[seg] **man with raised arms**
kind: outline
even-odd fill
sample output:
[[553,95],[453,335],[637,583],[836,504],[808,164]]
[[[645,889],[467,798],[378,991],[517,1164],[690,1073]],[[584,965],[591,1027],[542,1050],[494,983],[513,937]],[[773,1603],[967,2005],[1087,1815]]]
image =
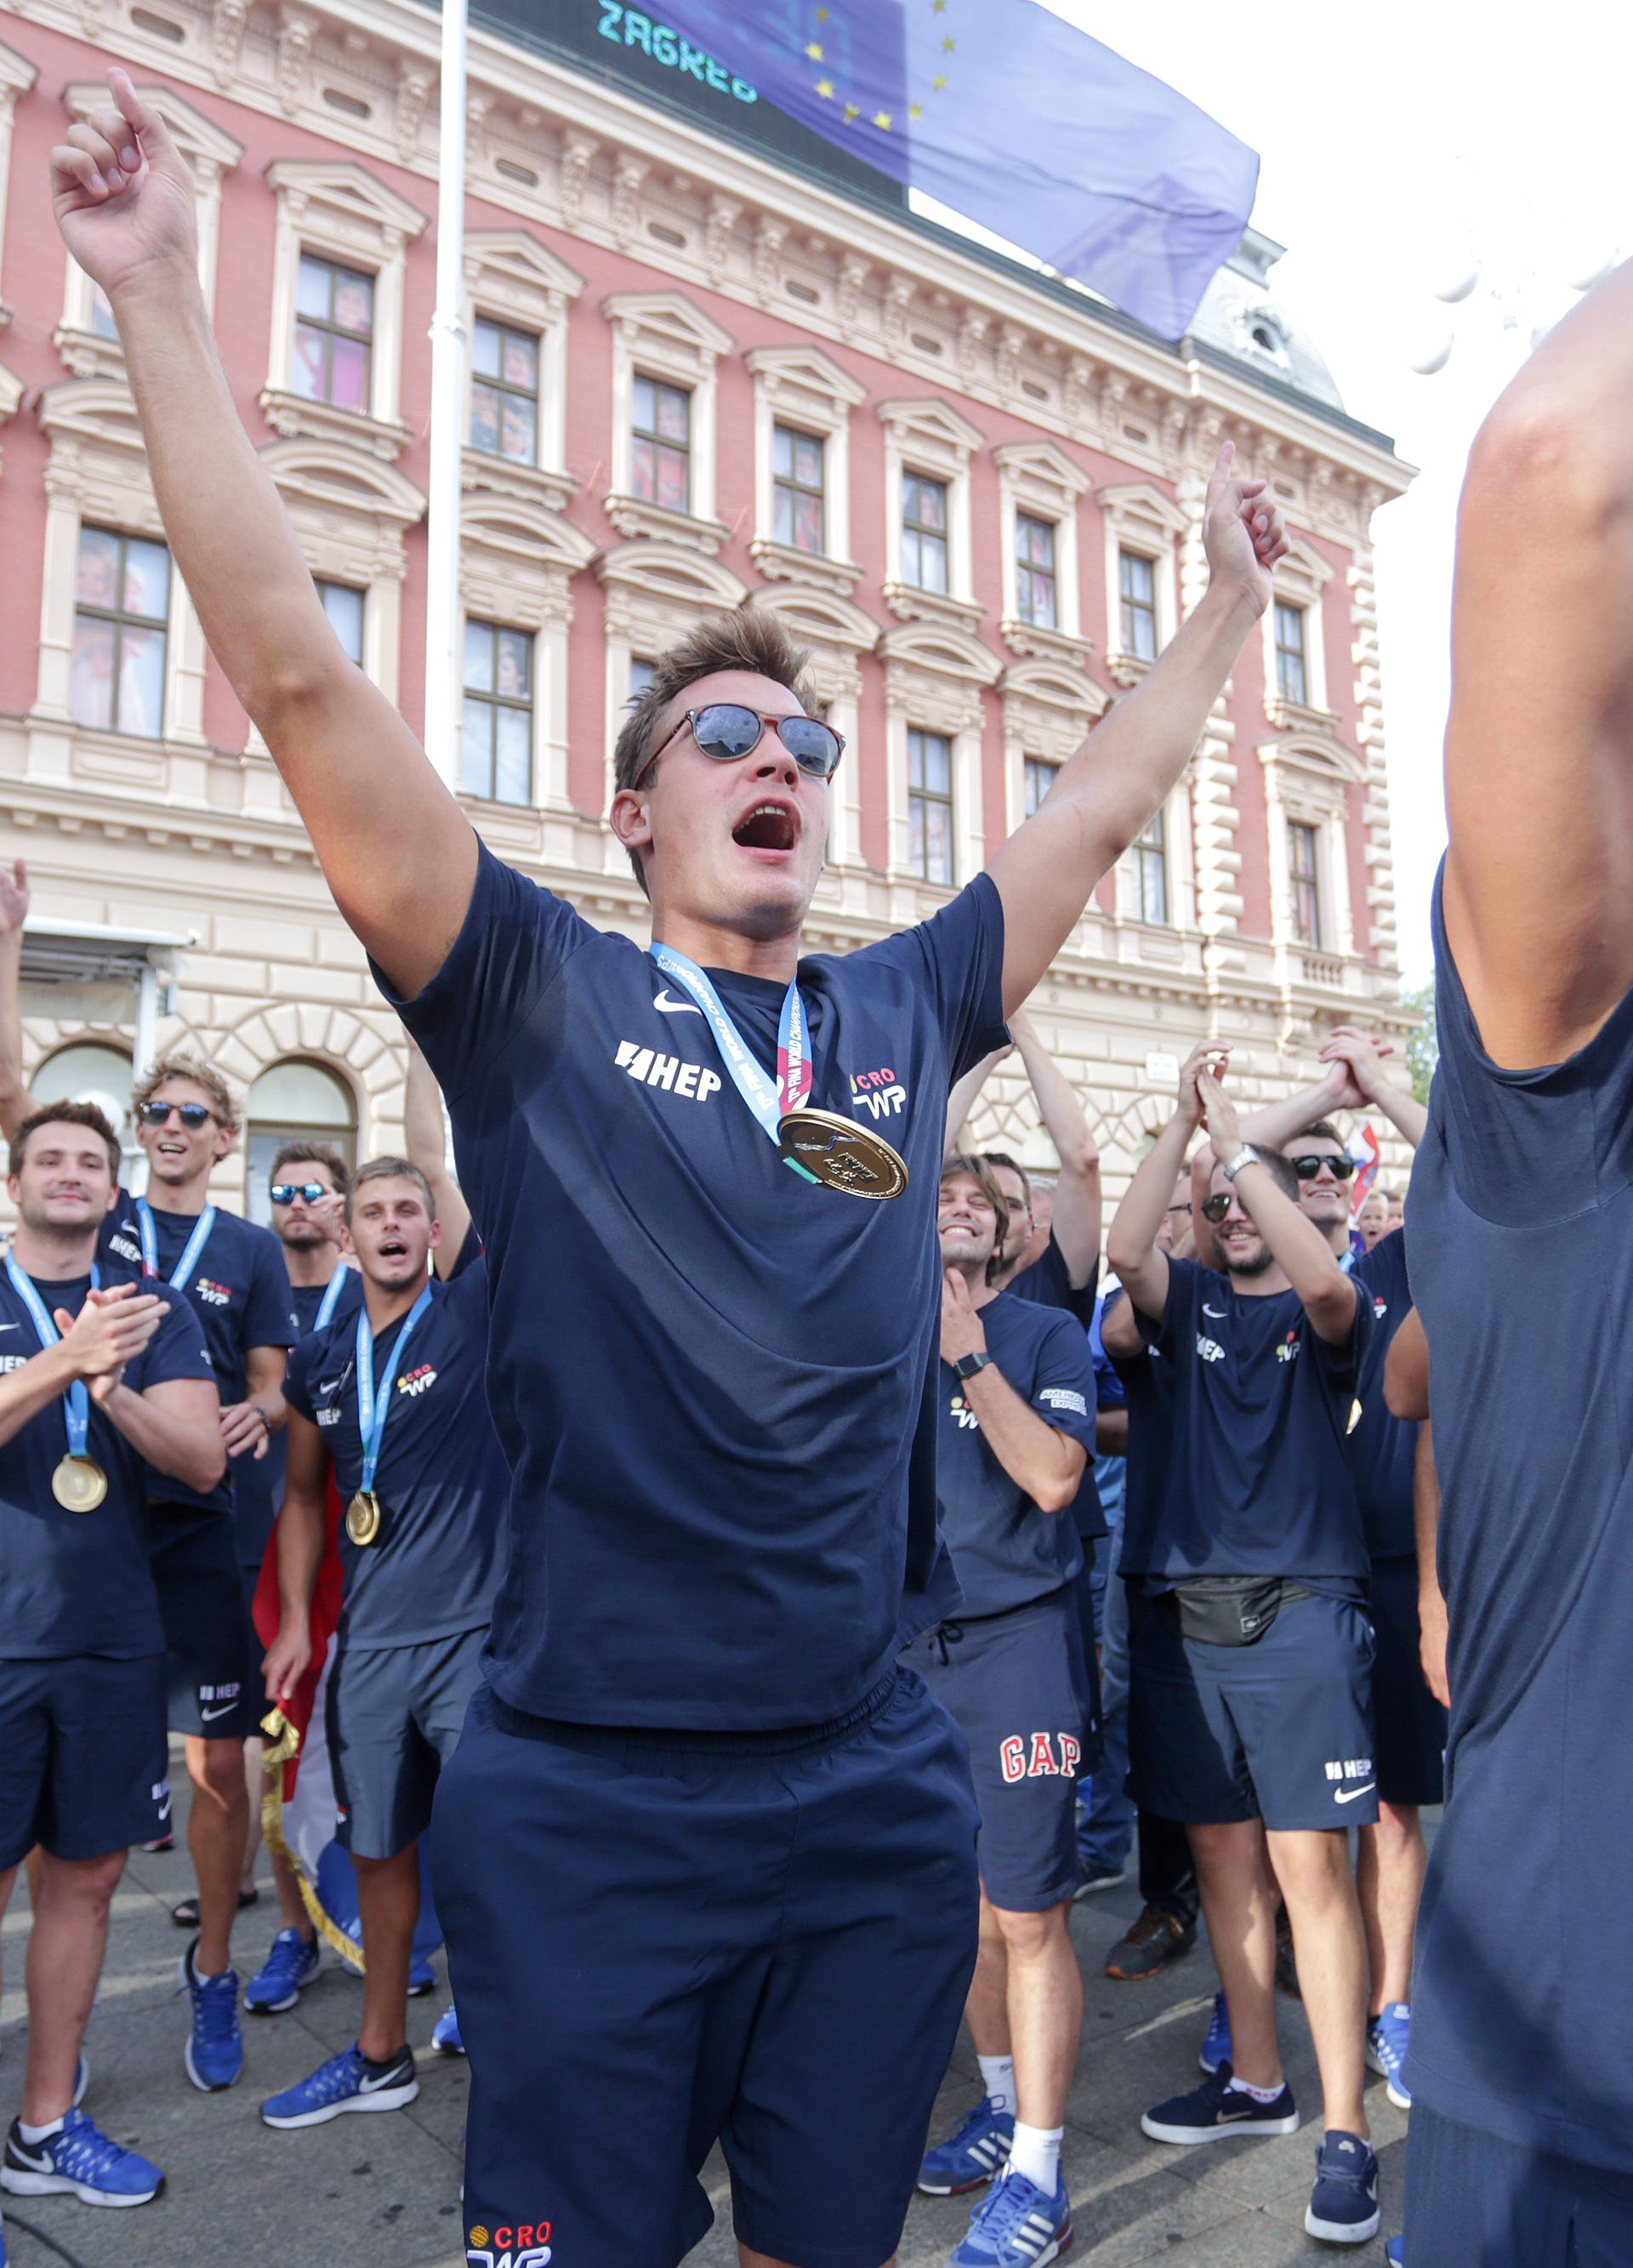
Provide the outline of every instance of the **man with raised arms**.
[[[1264,604],[1285,536],[1260,483],[1237,482],[1227,446],[1207,491],[1210,588],[1144,682],[1063,770],[1045,806],[932,922],[843,958],[801,957],[801,928],[820,872],[840,738],[812,715],[799,655],[754,607],[701,625],[658,666],[618,737],[611,823],[652,902],[652,953],[605,933],[490,855],[397,714],[337,646],[291,529],[231,404],[196,282],[192,186],[164,128],[116,71],[113,104],[72,127],[53,157],[56,212],[73,254],[107,293],[120,328],[161,513],[210,644],[276,755],[335,892],[448,1096],[461,1182],[488,1245],[490,1402],[513,1479],[486,1679],[438,1793],[432,1859],[472,2078],[464,2213],[472,2259],[494,2226],[543,2228],[560,2258],[673,2268],[712,2219],[697,2173],[717,2136],[724,2141],[744,2268],[878,2268],[893,2258],[974,1961],[977,1892],[968,1772],[952,1723],[896,1655],[953,1602],[935,1527],[936,1197],[948,1087],[989,1050],[1072,931],[1091,889],[1170,789]],[[850,1108],[858,1082],[887,1065],[904,1094],[888,1138]]]

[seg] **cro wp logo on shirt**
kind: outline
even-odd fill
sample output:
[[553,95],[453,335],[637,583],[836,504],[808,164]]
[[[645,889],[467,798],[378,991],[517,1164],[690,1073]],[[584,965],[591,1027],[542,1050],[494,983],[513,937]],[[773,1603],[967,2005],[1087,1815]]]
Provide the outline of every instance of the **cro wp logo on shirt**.
[[907,1097],[905,1086],[899,1082],[893,1067],[884,1066],[876,1070],[852,1076],[850,1082],[851,1101],[865,1107],[874,1120],[898,1116],[903,1109]]
[[490,2229],[481,2222],[471,2227],[466,2257],[468,2268],[546,2268],[552,2259],[551,2223],[548,2220],[538,2223],[501,2224]]

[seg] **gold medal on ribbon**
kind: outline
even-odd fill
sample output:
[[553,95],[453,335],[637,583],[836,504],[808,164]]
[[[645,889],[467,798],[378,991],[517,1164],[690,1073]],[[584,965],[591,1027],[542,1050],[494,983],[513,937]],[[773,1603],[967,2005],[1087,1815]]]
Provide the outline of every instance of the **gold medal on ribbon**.
[[780,1154],[830,1189],[879,1201],[898,1197],[908,1185],[908,1171],[901,1155],[879,1136],[844,1116],[823,1109],[805,1107],[784,1114],[778,1128]]
[[56,1502],[64,1508],[77,1513],[90,1513],[99,1507],[107,1496],[107,1476],[97,1462],[87,1454],[65,1454],[54,1469],[51,1481],[52,1492]]
[[348,1538],[357,1546],[364,1547],[374,1543],[379,1535],[382,1520],[382,1509],[378,1494],[373,1490],[359,1490],[355,1493],[349,1505],[345,1517],[345,1527]]

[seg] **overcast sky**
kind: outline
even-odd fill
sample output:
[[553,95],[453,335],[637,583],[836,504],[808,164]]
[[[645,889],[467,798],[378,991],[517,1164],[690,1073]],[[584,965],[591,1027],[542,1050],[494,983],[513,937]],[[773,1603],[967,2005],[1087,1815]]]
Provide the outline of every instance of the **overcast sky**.
[[[1408,984],[1429,975],[1427,897],[1444,836],[1438,758],[1447,698],[1446,649],[1454,510],[1462,467],[1481,417],[1523,355],[1534,318],[1551,320],[1575,299],[1566,279],[1616,249],[1633,255],[1633,170],[1629,165],[1633,10],[1574,0],[1522,9],[1503,0],[1476,7],[1440,0],[1375,0],[1365,10],[1267,0],[1232,9],[1205,1],[1043,0],[1061,14],[1185,92],[1262,153],[1256,225],[1290,248],[1271,284],[1326,356],[1351,413],[1391,435],[1420,478],[1375,520],[1401,955]],[[1484,275],[1475,298],[1456,308],[1438,305],[1431,286],[1475,251]],[[1425,379],[1408,367],[1419,342],[1455,329],[1457,342],[1446,369]],[[1508,331],[1490,286],[1525,302],[1524,331]]]

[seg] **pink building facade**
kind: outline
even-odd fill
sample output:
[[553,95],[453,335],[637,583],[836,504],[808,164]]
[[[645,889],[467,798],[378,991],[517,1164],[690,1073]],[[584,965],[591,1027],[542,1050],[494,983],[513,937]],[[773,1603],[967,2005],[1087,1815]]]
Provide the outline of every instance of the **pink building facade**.
[[[1271,610],[1164,813],[1100,891],[1035,1005],[1120,1176],[1164,1114],[1173,1061],[1203,1034],[1233,1038],[1245,1074],[1269,1089],[1303,1072],[1331,1023],[1400,1020],[1370,523],[1409,476],[1385,438],[1352,419],[1264,279],[1275,247],[1251,235],[1177,350],[1048,278],[984,253],[773,142],[741,139],[744,94],[664,64],[651,18],[561,0],[560,49],[473,34],[465,276],[472,352],[460,564],[466,686],[461,746],[436,751],[490,844],[602,922],[642,934],[643,902],[605,825],[613,736],[641,665],[701,613],[754,597],[810,644],[820,699],[849,741],[812,942],[840,951],[924,916],[980,866],[1111,700],[1137,681],[1205,584],[1198,519],[1207,467],[1226,435],[1287,509],[1295,540]],[[268,760],[210,653],[162,544],[116,338],[49,221],[45,153],[69,115],[99,99],[104,57],[123,56],[195,165],[204,277],[235,399],[291,514],[340,635],[417,729],[423,711],[429,342],[435,262],[437,18],[404,0],[339,9],[219,0],[32,0],[0,20],[0,768],[9,842],[36,877],[25,1007],[38,1091],[118,1093],[130,1057],[175,1042],[203,1048],[250,1092],[249,1168],[284,1130],[326,1128],[363,1152],[392,1138],[401,1107],[401,1051]],[[1014,1079],[999,1077],[978,1124],[1046,1167],[1049,1148]],[[245,1198],[244,1152],[223,1167],[222,1195]]]

